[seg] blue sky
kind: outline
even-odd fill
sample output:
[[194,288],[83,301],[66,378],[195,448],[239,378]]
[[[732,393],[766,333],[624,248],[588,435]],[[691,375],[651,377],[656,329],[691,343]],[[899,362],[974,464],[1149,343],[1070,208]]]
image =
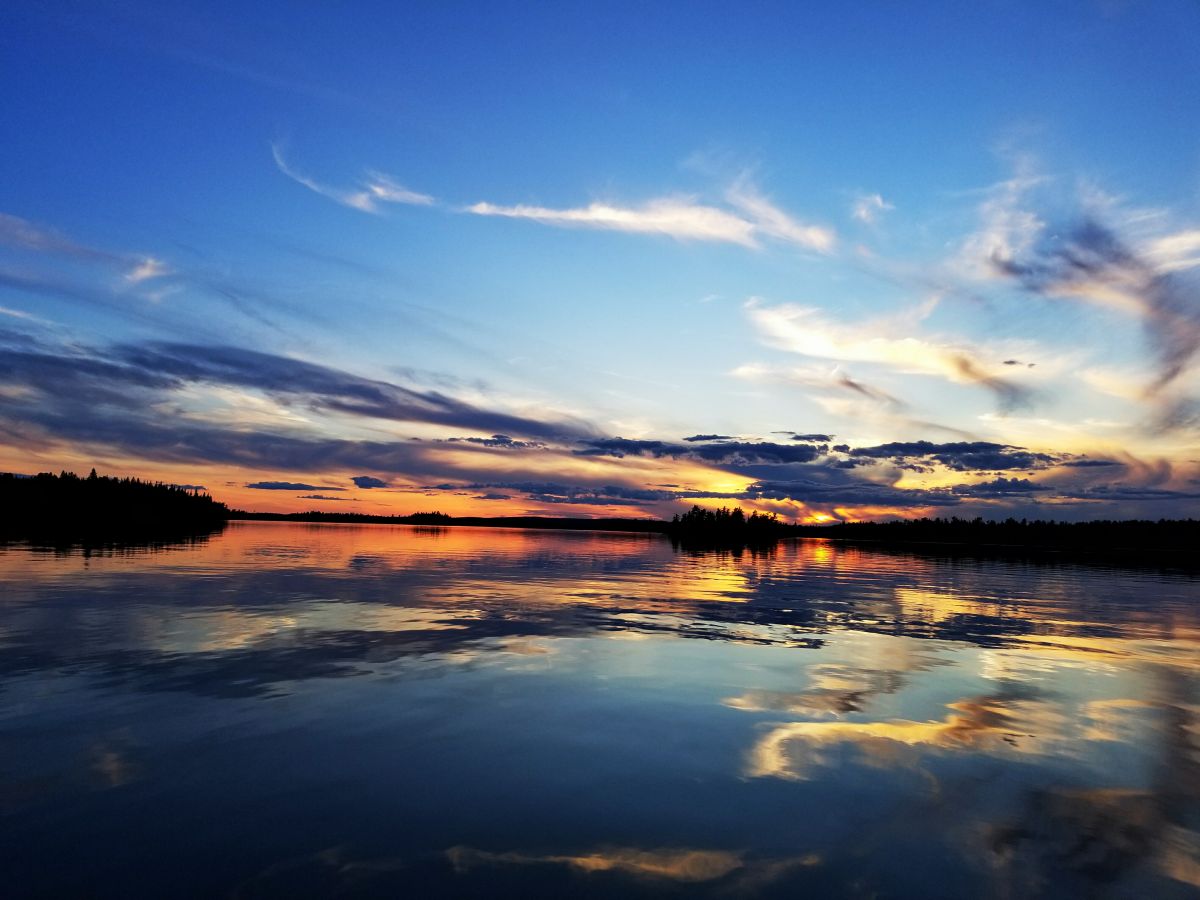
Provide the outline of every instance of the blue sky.
[[[753,5],[429,4],[27,4],[0,13],[0,311],[0,466],[18,471],[97,467],[205,485],[238,506],[297,510],[314,504],[297,491],[246,486],[296,483],[328,488],[338,509],[659,515],[692,503],[740,503],[803,518],[938,514],[1191,515],[1200,495],[1196,358],[1200,335],[1200,8],[1193,3],[980,3],[972,4]],[[362,475],[387,486],[359,489]]]

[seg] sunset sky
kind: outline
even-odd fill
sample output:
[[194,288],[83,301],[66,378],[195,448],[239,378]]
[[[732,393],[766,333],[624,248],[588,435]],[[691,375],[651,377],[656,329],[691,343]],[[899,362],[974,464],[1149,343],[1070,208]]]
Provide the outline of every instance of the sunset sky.
[[7,3],[0,22],[0,472],[98,471],[201,486],[234,507],[265,511],[668,516],[695,503],[763,509],[808,521],[922,515],[1085,519],[1200,515],[1200,9],[1194,1],[981,2],[919,4]]

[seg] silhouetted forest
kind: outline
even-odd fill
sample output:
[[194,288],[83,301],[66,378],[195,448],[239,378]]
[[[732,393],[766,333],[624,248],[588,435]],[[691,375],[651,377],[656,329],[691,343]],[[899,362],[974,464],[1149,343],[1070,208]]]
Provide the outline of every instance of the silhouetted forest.
[[739,508],[730,509],[725,507],[715,510],[694,506],[688,512],[676,515],[665,529],[673,543],[686,548],[711,546],[716,547],[760,547],[776,543],[781,538],[796,535],[795,526],[780,520],[776,515],[751,512],[748,516]]
[[1200,520],[1098,520],[1075,523],[1011,518],[1004,520],[967,519],[955,518],[928,518],[882,522],[860,522],[813,526],[795,526],[795,534],[855,541],[960,544],[983,546],[1005,546],[1032,549],[1170,551],[1196,551],[1200,546]]
[[765,548],[787,538],[822,538],[840,541],[909,546],[916,553],[924,546],[943,552],[952,547],[964,553],[980,547],[992,551],[1018,550],[1023,552],[1068,551],[1079,553],[1112,552],[1190,556],[1200,544],[1200,520],[1108,520],[1073,523],[1038,520],[928,519],[813,525],[789,523],[774,515],[733,509],[708,510],[697,506],[671,520],[623,518],[584,519],[529,516],[485,517],[454,517],[437,511],[393,516],[317,511],[287,514],[232,511],[231,518],[277,521],[491,527],[655,533],[668,535],[674,544],[685,549]]
[[232,510],[229,518],[262,521],[295,521],[321,523],[413,525],[488,527],[657,533],[663,533],[669,524],[661,520],[624,518],[589,519],[529,516],[474,517],[470,516],[453,517],[442,512],[420,512],[412,514],[390,516],[315,510],[301,513],[263,513]]
[[199,490],[137,479],[98,476],[94,469],[87,478],[65,471],[58,475],[43,473],[31,477],[0,473],[0,539],[25,539],[52,544],[73,543],[101,544],[123,540],[160,542],[183,540],[222,529],[229,513],[226,506]]

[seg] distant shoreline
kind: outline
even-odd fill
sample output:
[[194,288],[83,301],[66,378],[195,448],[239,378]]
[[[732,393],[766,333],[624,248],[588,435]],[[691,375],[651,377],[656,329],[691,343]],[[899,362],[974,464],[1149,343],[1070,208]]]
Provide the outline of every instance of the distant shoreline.
[[26,477],[0,473],[0,541],[28,541],[57,545],[138,542],[157,544],[217,533],[229,521],[276,521],[321,524],[374,524],[437,527],[466,527],[647,534],[663,534],[682,550],[765,550],[787,539],[819,538],[845,544],[925,553],[1048,556],[1119,556],[1125,562],[1137,557],[1200,569],[1200,520],[1054,522],[1036,520],[914,519],[879,522],[841,522],[821,525],[791,523],[768,514],[734,508],[710,509],[696,506],[670,520],[643,518],[582,518],[535,516],[452,516],[436,511],[393,516],[313,510],[294,513],[271,513],[229,509],[200,488],[98,476],[94,470],[85,478],[67,472]]
[[[820,539],[848,545],[950,554],[977,552],[1001,555],[1094,556],[1099,553],[1118,554],[1124,559],[1140,556],[1200,567],[1200,521],[1190,520],[1014,523],[946,520],[903,520],[895,522],[812,525],[781,523],[769,542],[790,539]],[[261,513],[233,510],[230,521],[285,521],[315,524],[374,524],[437,527],[470,527],[645,534],[678,535],[671,521],[655,519],[540,517],[457,517],[428,515],[392,516],[314,511],[303,513]],[[717,547],[754,544],[733,538],[720,541],[703,541],[692,540],[693,545]],[[1008,535],[1024,536],[1025,540],[980,540],[989,529]]]

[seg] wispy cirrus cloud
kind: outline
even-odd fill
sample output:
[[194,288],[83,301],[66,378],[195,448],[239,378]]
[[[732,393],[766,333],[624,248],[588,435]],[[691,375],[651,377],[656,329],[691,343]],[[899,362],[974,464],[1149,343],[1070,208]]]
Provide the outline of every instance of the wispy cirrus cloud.
[[128,282],[135,284],[171,273],[171,269],[161,260],[154,257],[112,252],[78,242],[54,229],[40,225],[12,214],[0,213],[0,244],[40,254],[125,270],[123,278]]
[[836,245],[836,235],[831,229],[801,222],[775,205],[747,180],[739,179],[726,193],[728,208],[704,203],[693,196],[682,195],[657,198],[640,205],[623,205],[612,202],[597,201],[581,207],[556,208],[522,204],[506,206],[487,202],[479,202],[466,207],[465,211],[475,215],[525,219],[556,227],[594,229],[669,236],[674,239],[730,243],[756,249],[767,238],[823,253],[830,253]]
[[245,488],[260,490],[285,491],[313,491],[318,490],[341,491],[346,489],[339,487],[323,486],[297,482],[275,481],[262,481],[246,484]]
[[170,274],[172,270],[161,260],[151,257],[147,257],[137,264],[124,275],[126,281],[135,284]]
[[753,324],[770,345],[805,356],[839,361],[880,364],[901,372],[937,376],[956,383],[980,385],[994,394],[1001,409],[1009,410],[1028,402],[1032,395],[1030,389],[994,373],[980,350],[964,342],[955,342],[915,336],[897,337],[894,319],[852,324],[831,321],[817,308],[791,304],[768,305],[753,297],[745,305]]
[[[553,227],[612,231],[667,236],[678,240],[729,243],[756,249],[767,239],[825,254],[833,252],[838,238],[831,228],[802,222],[773,203],[745,176],[736,179],[725,193],[723,206],[702,201],[694,195],[673,194],[634,204],[599,199],[583,206],[555,207],[527,203],[509,204],[481,201],[458,207],[454,211],[471,215],[533,221]],[[312,191],[345,206],[369,213],[379,213],[383,204],[393,203],[429,206],[437,203],[434,197],[408,189],[380,172],[368,171],[358,186],[350,189],[331,186],[296,168],[287,158],[280,142],[270,145],[276,166],[283,174]]]
[[851,213],[854,219],[869,225],[874,224],[878,221],[882,214],[895,209],[893,204],[889,203],[878,193],[858,195],[852,206]]
[[0,212],[0,244],[32,251],[86,260],[113,263],[125,262],[124,257],[79,243],[53,229],[41,226],[15,215]]
[[436,202],[432,196],[411,190],[398,183],[389,176],[375,171],[368,171],[359,185],[351,190],[329,186],[298,170],[286,159],[282,146],[274,142],[271,147],[274,160],[280,172],[312,191],[345,206],[365,212],[375,214],[380,213],[382,204],[396,204],[430,206]]
[[1076,298],[1139,314],[1158,363],[1158,373],[1147,389],[1147,396],[1154,396],[1177,379],[1193,363],[1200,349],[1200,283],[1187,279],[1186,270],[1200,263],[1190,255],[1200,255],[1200,232],[1187,232],[1157,237],[1140,248],[1122,238],[1114,229],[1095,220],[1085,220],[1062,236],[1044,237],[1025,248],[1026,252],[1014,257],[992,260],[1000,274],[1014,279],[1031,292],[1053,297]]
[[554,208],[521,204],[508,207],[482,201],[469,206],[464,210],[474,215],[526,219],[557,227],[582,228],[665,235],[678,239],[724,242],[750,247],[757,246],[754,223],[728,211],[699,203],[692,197],[668,197],[650,201],[640,206],[622,206],[596,201],[584,207]]
[[775,205],[750,182],[744,178],[738,180],[727,192],[727,200],[752,222],[756,233],[777,239],[807,249],[823,253],[830,253],[836,245],[836,234],[831,228],[802,223]]

